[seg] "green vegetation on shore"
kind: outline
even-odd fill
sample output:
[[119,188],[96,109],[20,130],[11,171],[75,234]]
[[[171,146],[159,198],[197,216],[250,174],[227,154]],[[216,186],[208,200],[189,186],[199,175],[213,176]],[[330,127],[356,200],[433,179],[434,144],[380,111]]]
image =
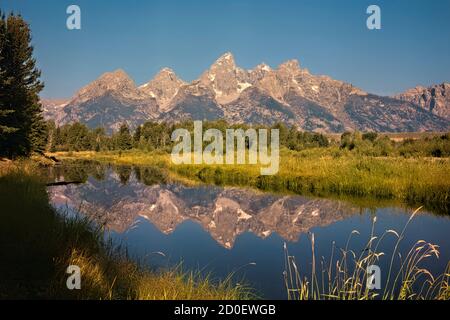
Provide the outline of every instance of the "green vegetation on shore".
[[175,165],[171,163],[170,155],[162,151],[145,152],[138,150],[111,152],[83,152],[55,153],[56,157],[62,159],[83,160],[94,160],[108,163],[134,165],[155,166],[166,169],[170,174],[196,181],[221,185],[234,185],[251,187],[267,191],[282,192],[292,192],[297,194],[324,197],[334,196],[356,198],[367,198],[399,201],[412,206],[424,205],[427,209],[431,209],[441,213],[448,213],[450,208],[450,162],[448,158],[430,158],[376,157],[362,155],[335,146],[326,148],[314,148],[298,151],[282,149],[280,155],[280,169],[277,175],[271,176],[261,176],[258,165]]
[[[242,286],[232,284],[231,279],[220,281],[213,281],[208,277],[193,272],[185,273],[179,268],[157,271],[151,271],[133,262],[121,251],[113,246],[104,236],[104,231],[87,220],[79,217],[70,217],[58,212],[50,205],[43,177],[33,161],[0,163],[0,201],[2,205],[0,231],[0,299],[34,299],[38,298],[51,299],[247,299],[252,297],[250,290]],[[78,265],[82,272],[82,281],[81,290],[68,290],[65,284],[68,276],[65,272],[69,265]]]
[[[221,131],[225,138],[227,129],[279,129],[279,146],[294,151],[301,151],[313,148],[327,149],[329,147],[339,147],[339,149],[351,151],[352,154],[378,157],[397,156],[408,158],[413,157],[434,157],[438,158],[450,156],[450,133],[408,133],[400,134],[368,132],[364,133],[356,132],[345,132],[341,134],[325,134],[299,131],[295,126],[288,127],[280,122],[271,126],[240,124],[230,124],[223,120],[202,122],[203,133],[207,130],[213,128]],[[57,127],[51,120],[48,124],[47,152],[94,151],[100,152],[117,151],[124,151],[135,149],[148,152],[156,150],[170,152],[175,143],[171,141],[171,135],[173,131],[179,128],[187,129],[193,135],[194,124],[192,120],[176,123],[155,122],[149,121],[138,127],[132,133],[126,124],[122,124],[117,132],[108,135],[103,127],[91,129],[84,124],[78,122]]]

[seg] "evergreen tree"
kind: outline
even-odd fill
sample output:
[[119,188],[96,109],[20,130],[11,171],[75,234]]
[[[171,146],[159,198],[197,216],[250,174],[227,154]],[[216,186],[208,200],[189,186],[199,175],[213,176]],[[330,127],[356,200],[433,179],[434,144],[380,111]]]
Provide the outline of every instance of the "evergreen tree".
[[46,122],[47,136],[47,142],[45,148],[46,151],[50,151],[53,152],[55,151],[56,143],[56,125],[54,120],[50,120]]
[[10,134],[18,130],[17,128],[11,127],[8,124],[8,118],[15,111],[11,109],[7,109],[4,102],[5,98],[5,88],[9,79],[7,79],[5,70],[2,62],[4,61],[3,55],[5,43],[6,35],[6,24],[4,15],[0,11],[0,148],[5,144],[7,139]]
[[54,134],[52,146],[50,150],[53,152],[57,151],[61,151],[60,150],[65,142],[61,132],[61,128],[59,126],[55,129]]
[[99,151],[107,149],[106,143],[105,143],[107,136],[106,138],[106,133],[104,128],[99,127],[99,128],[94,129],[92,135],[93,133],[93,149],[98,152]]
[[279,131],[279,143],[282,145],[286,145],[288,140],[289,129],[287,127],[284,123],[280,122],[279,122],[272,126],[272,129],[278,129]]
[[133,143],[135,148],[139,147],[139,144],[141,140],[142,130],[142,126],[138,126],[135,131],[133,137]]
[[30,133],[29,137],[31,146],[31,151],[42,154],[46,151],[47,142],[48,136],[48,128],[41,111],[40,106],[39,107],[39,111],[33,117]]
[[11,13],[6,19],[4,15],[0,16],[0,61],[1,78],[0,85],[0,123],[1,127],[0,154],[10,157],[29,155],[32,151],[41,152],[45,149],[46,127],[42,115],[41,106],[39,102],[39,92],[44,88],[40,79],[40,72],[36,67],[36,63],[33,57],[33,48],[31,44],[31,34],[29,26],[20,15],[15,15]]
[[132,137],[130,133],[130,131],[126,123],[122,124],[119,130],[119,132],[117,136],[117,145],[116,147],[121,150],[128,150],[132,148]]
[[92,146],[94,143],[92,135],[90,131],[86,125],[78,122],[77,122],[72,125],[68,127],[67,136],[67,144],[70,151],[76,151],[91,150]]

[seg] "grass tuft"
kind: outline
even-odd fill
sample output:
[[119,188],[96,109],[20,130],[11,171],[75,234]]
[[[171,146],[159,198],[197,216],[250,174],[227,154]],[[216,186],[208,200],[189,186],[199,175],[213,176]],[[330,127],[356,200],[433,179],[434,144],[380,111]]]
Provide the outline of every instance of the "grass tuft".
[[[450,262],[448,263],[445,272],[438,276],[432,275],[426,268],[422,267],[424,261],[433,258],[439,259],[439,246],[422,240],[417,241],[405,256],[398,251],[408,226],[420,209],[413,212],[400,234],[394,230],[387,230],[380,236],[374,234],[376,221],[374,217],[370,236],[363,250],[358,255],[357,250],[352,250],[349,246],[352,237],[360,234],[357,230],[352,231],[344,248],[337,249],[334,242],[328,263],[323,258],[319,268],[316,264],[316,259],[314,234],[310,234],[312,257],[312,265],[308,276],[298,268],[295,257],[290,255],[286,243],[284,247],[285,259],[285,266],[284,277],[288,300],[372,300],[376,299],[387,300],[450,300],[450,294],[449,280],[450,274]],[[387,277],[386,281],[382,286],[381,290],[371,290],[368,285],[369,280],[367,271],[369,266],[377,265],[385,253],[378,250],[381,243],[388,235],[395,236],[397,240],[392,251],[387,273],[382,272],[382,277]]]

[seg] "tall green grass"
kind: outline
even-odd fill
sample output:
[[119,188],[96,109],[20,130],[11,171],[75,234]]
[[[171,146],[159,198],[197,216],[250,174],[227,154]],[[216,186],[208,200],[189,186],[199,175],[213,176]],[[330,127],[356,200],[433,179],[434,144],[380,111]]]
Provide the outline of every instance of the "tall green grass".
[[[124,251],[105,240],[103,226],[94,225],[87,219],[68,216],[58,212],[50,205],[44,182],[35,163],[28,161],[18,163],[0,164],[0,299],[161,299],[247,299],[255,296],[250,289],[242,285],[234,284],[232,277],[216,282],[210,277],[202,276],[198,273],[185,272],[180,268],[176,268],[154,272],[131,260]],[[81,270],[81,290],[68,290],[66,286],[67,275],[65,271],[68,265],[78,265]]]
[[[333,243],[332,252],[328,262],[322,259],[318,262],[315,244],[315,234],[310,234],[312,257],[311,271],[305,272],[298,267],[295,257],[290,255],[286,243],[284,247],[285,255],[285,266],[284,277],[288,300],[326,300],[330,299],[349,300],[371,300],[375,299],[388,300],[450,300],[450,261],[442,274],[435,276],[422,266],[424,261],[433,258],[438,259],[440,255],[439,246],[420,239],[405,255],[398,251],[409,224],[418,212],[420,208],[411,215],[403,229],[400,233],[394,230],[386,230],[381,236],[374,233],[376,219],[374,217],[370,236],[364,248],[359,252],[349,246],[352,237],[360,234],[357,230],[352,231],[344,248],[339,248]],[[386,281],[380,290],[371,290],[367,284],[368,280],[368,267],[377,264],[386,253],[379,250],[380,246],[387,236],[393,236],[397,239],[388,259],[388,270],[381,270],[381,276],[386,278]]]

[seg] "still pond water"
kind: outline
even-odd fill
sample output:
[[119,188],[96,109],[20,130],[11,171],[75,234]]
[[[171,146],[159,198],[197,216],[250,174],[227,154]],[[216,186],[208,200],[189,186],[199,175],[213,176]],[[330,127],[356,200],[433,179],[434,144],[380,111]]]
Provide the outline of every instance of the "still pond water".
[[[126,247],[130,255],[154,268],[162,268],[176,265],[182,262],[184,270],[199,270],[205,274],[210,273],[218,280],[233,272],[236,282],[245,281],[263,298],[282,299],[287,298],[283,273],[285,267],[284,242],[289,250],[289,254],[295,256],[300,269],[308,274],[311,267],[311,255],[310,233],[314,233],[317,259],[330,257],[334,240],[337,249],[344,247],[351,232],[356,229],[361,234],[352,236],[350,247],[357,252],[363,250],[370,234],[373,219],[376,215],[375,233],[381,235],[385,230],[392,229],[400,232],[408,220],[413,210],[405,207],[370,203],[357,205],[337,200],[311,198],[293,195],[271,194],[243,188],[202,185],[186,185],[168,180],[154,168],[117,166],[113,167],[97,164],[71,165],[52,168],[49,176],[52,181],[79,181],[83,183],[48,187],[50,197],[54,206],[70,213],[85,215],[106,226],[113,241]],[[450,216],[436,215],[430,212],[423,212],[410,223],[400,251],[406,253],[416,241],[421,239],[440,245],[441,255],[439,259],[431,259],[422,265],[436,274],[441,274],[450,258]],[[379,262],[382,272],[382,278],[396,240],[394,236],[388,236],[382,243],[379,251],[387,253]]]

